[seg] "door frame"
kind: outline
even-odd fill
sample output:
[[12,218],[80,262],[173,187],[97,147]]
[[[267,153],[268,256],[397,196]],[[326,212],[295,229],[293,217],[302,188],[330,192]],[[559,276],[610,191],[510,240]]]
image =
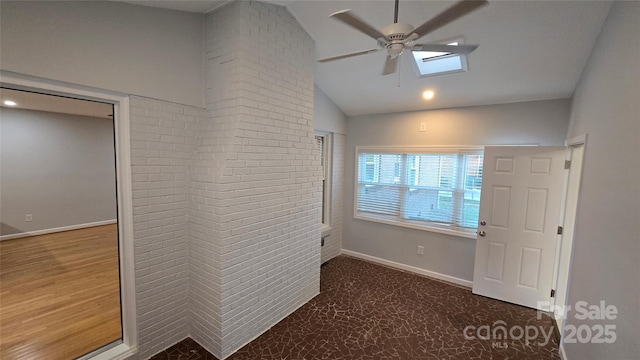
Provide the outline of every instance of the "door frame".
[[137,351],[137,333],[135,287],[134,247],[133,242],[133,220],[132,189],[130,155],[130,140],[129,97],[125,94],[68,83],[0,70],[0,85],[12,89],[37,92],[52,95],[65,96],[79,99],[97,101],[112,104],[114,108],[114,115],[117,194],[119,249],[121,311],[122,321],[122,343],[111,347],[107,346],[85,356],[93,360],[124,359],[134,355]]
[[[551,298],[550,304],[553,310],[566,307],[570,288],[570,284],[573,253],[574,249],[576,224],[580,205],[580,189],[582,184],[584,161],[586,154],[588,134],[584,134],[566,140],[565,145],[567,148],[566,160],[573,162],[572,152],[573,148],[582,146],[582,162],[581,167],[577,170],[578,180],[576,184],[578,190],[576,199],[574,204],[569,204],[575,209],[572,221],[572,228],[565,227],[567,220],[567,199],[570,188],[569,179],[570,171],[566,171],[564,180],[560,223],[563,228],[563,233],[566,234],[568,230],[573,236],[569,239],[567,236],[561,235],[556,248],[556,255],[553,274],[552,287],[558,293],[558,282],[560,274],[560,263],[563,258],[568,264],[568,271],[566,275],[566,288],[561,290],[564,291],[565,300],[565,304],[558,304],[557,297]],[[570,246],[571,252],[562,254],[561,249],[566,242],[570,242]],[[558,328],[561,337],[560,344],[560,348],[563,349],[562,339],[564,338],[564,328]],[[555,310],[553,315],[555,320],[556,315]],[[555,326],[559,326],[557,322]]]

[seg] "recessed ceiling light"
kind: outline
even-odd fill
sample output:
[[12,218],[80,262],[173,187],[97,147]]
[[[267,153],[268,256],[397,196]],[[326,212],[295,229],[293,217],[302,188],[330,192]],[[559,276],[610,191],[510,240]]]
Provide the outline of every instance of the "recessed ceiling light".
[[423,92],[422,97],[426,100],[431,100],[434,96],[434,91],[430,90],[428,90]]
[[17,103],[11,100],[6,100],[2,103],[4,103],[4,105],[9,106],[16,106],[17,104]]

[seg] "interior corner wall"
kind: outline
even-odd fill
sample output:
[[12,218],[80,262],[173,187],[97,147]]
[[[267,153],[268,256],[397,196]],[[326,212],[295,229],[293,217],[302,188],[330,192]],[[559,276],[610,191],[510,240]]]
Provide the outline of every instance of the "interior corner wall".
[[237,143],[235,137],[238,127],[237,118],[240,114],[239,99],[239,86],[232,85],[240,82],[241,72],[240,65],[236,58],[238,43],[237,38],[240,33],[240,7],[234,2],[206,15],[204,26],[205,99],[206,115],[198,125],[197,131],[196,147],[189,177],[189,279],[190,285],[189,308],[191,327],[191,337],[219,359],[222,349],[222,238],[231,231],[226,228],[218,208],[221,202],[218,184],[227,159],[234,159],[230,152],[237,153]]
[[314,85],[314,126],[316,130],[342,134],[346,134],[346,116],[338,106],[318,87]]
[[[411,266],[461,280],[472,281],[475,255],[475,240],[471,239],[362,220],[353,218],[355,169],[355,146],[408,146],[505,145],[533,144],[557,146],[565,143],[570,107],[570,99],[552,100],[438,110],[351,117],[347,118],[347,135],[346,139],[344,216],[343,231],[343,249]],[[417,255],[418,245],[425,247],[424,255]],[[421,122],[426,124],[426,132],[419,132]]]
[[204,114],[203,108],[194,107],[136,96],[132,96],[130,104],[131,160],[133,206],[133,227],[138,338],[138,359],[146,359],[187,337],[190,332],[188,307],[189,303],[188,232],[188,175],[196,145],[197,126]]
[[[573,97],[569,138],[588,133],[577,213],[568,298],[568,303],[575,310],[576,303],[583,301],[590,305],[599,307],[602,301],[608,306],[615,306],[617,310],[616,319],[578,319],[576,311],[569,311],[565,326],[593,329],[597,326],[615,326],[616,339],[612,344],[588,342],[564,345],[567,360],[584,359],[637,359],[640,354],[640,305],[638,299],[640,288],[638,277],[640,273],[640,223],[638,219],[640,212],[640,83],[640,42],[637,35],[640,31],[640,2],[614,1]],[[606,332],[604,338],[611,338]]]
[[[0,210],[0,235],[4,236],[69,227],[116,221],[116,187],[114,133],[113,119],[109,119],[3,107],[0,111],[1,144],[0,175],[0,192],[2,200]],[[31,214],[33,221],[25,222],[25,214]]]
[[190,180],[190,251],[192,337],[217,357],[225,358],[319,293],[321,193],[321,176],[320,157],[314,142],[313,103],[314,42],[285,8],[268,3],[237,1],[207,15],[205,21],[206,115],[198,129],[197,151]]
[[323,233],[324,239],[324,245],[321,249],[321,264],[341,254],[342,246],[343,199],[344,197],[344,166],[346,122],[346,116],[334,102],[318,87],[314,85],[314,127],[316,131],[328,132],[332,134],[332,150],[331,148],[332,159],[330,199],[330,223],[331,230]]
[[168,10],[112,1],[4,1],[0,1],[0,31],[2,38],[0,45],[0,66],[2,70],[50,79],[196,106],[202,106],[203,73],[202,50],[202,14]]

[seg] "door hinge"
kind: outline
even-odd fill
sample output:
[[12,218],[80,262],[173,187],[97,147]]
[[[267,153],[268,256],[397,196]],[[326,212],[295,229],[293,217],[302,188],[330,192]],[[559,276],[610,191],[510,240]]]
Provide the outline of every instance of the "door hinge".
[[569,160],[565,160],[564,169],[570,169],[571,161]]
[[558,226],[557,230],[557,234],[561,235],[562,233],[563,235],[563,228],[562,226]]
[[555,296],[555,290],[553,289],[551,289],[550,296],[552,298],[556,297]]

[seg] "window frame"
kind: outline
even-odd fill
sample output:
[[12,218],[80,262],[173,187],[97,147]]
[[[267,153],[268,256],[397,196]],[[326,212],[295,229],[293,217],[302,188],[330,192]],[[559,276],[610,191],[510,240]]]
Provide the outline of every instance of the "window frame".
[[[461,54],[453,54],[453,53],[427,58],[426,60],[422,59],[423,63],[434,62],[439,61],[448,58],[454,58],[456,57],[460,59],[460,68],[451,70],[434,72],[423,74],[420,69],[420,65],[418,63],[418,58],[415,57],[414,52],[421,52],[419,51],[412,51],[412,61],[414,70],[418,78],[423,78],[463,72],[468,72],[468,62],[467,55]],[[457,43],[457,45],[464,45],[465,43],[463,37],[455,37],[447,39],[434,42],[434,44],[448,44]]]
[[324,160],[323,173],[322,209],[321,232],[324,234],[331,230],[331,200],[332,178],[332,150],[333,138],[331,132],[319,131],[314,131],[314,138],[319,137],[323,137],[323,152],[322,156]]
[[[360,170],[359,157],[361,153],[390,154],[466,154],[471,155],[484,153],[484,146],[478,145],[470,145],[468,146],[356,146],[355,153],[354,189],[353,204],[353,218],[356,219],[380,223],[431,232],[473,239],[476,239],[476,234],[477,228],[469,228],[469,231],[457,229],[433,226],[426,221],[422,220],[402,219],[398,216],[369,213],[362,213],[358,211],[358,200],[359,174]],[[462,189],[462,196],[464,199],[464,183]]]

